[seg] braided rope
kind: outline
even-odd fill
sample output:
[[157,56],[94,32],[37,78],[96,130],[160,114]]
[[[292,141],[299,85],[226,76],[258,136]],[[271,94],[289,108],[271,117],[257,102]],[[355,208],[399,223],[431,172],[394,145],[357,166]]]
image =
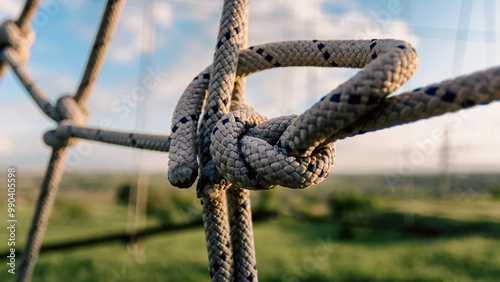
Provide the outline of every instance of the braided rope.
[[253,232],[251,208],[250,203],[250,193],[247,189],[235,188],[233,187],[227,190],[228,207],[230,227],[231,244],[233,249],[234,275],[234,281],[257,281],[257,272]]
[[[231,281],[233,276],[230,262],[232,255],[228,239],[230,235],[225,192],[216,193],[211,191],[228,189],[231,184],[212,180],[218,173],[210,159],[210,138],[212,130],[218,120],[229,111],[235,83],[239,52],[242,46],[246,45],[246,28],[248,16],[248,0],[225,0],[223,7],[213,65],[208,86],[208,96],[206,100],[205,110],[208,118],[202,120],[197,138],[202,173],[198,186],[198,193],[202,200],[204,225],[209,259],[209,267],[212,281]],[[243,94],[241,86],[244,82],[240,81],[240,86],[235,94],[239,100]],[[230,196],[230,202],[235,200]],[[215,214],[218,218],[211,218]],[[218,244],[212,244],[215,240]]]
[[[248,190],[232,187],[226,191],[226,195],[228,203],[228,214],[229,218],[231,243],[233,250],[233,265],[234,281],[258,281],[252,221],[250,194]],[[244,103],[245,85],[246,79],[243,77],[236,77],[234,84],[234,88],[232,93],[230,111],[244,109],[248,109]],[[242,37],[240,47],[240,51],[247,47],[248,35],[248,13],[246,13],[243,22],[243,30],[241,34]]]
[[[258,126],[251,130],[254,137],[261,139],[268,133],[258,132],[258,128],[278,126],[270,130],[280,134],[263,143],[257,140],[232,134],[231,130],[227,131],[221,130],[227,122],[245,122],[240,117],[228,116],[214,129],[213,138],[223,140],[213,146],[212,153],[223,160],[215,162],[219,169],[230,182],[240,187],[259,189],[266,189],[278,184],[289,187],[303,188],[314,184],[322,180],[333,164],[333,160],[315,163],[308,159],[305,163],[303,157],[295,160],[290,158],[293,154],[304,155],[309,159],[311,150],[318,154],[320,146],[326,146],[337,139],[416,120],[492,101],[498,99],[498,68],[496,68],[436,84],[413,92],[384,99],[384,97],[406,81],[415,68],[416,60],[413,49],[405,42],[390,40],[339,41],[296,41],[273,43],[252,47],[241,52],[237,75],[242,76],[264,69],[282,66],[307,66],[366,67],[354,78],[334,90],[295,121],[295,133],[285,135],[284,131],[291,132],[292,127],[283,125],[284,120],[278,119]],[[196,156],[192,155],[195,140],[184,140],[182,149],[172,150],[169,170],[170,179],[180,179],[186,184],[189,180],[190,169],[197,168]],[[203,97],[207,78],[206,72],[202,72],[185,91],[180,101],[189,101],[194,97]],[[202,110],[194,107],[204,102],[198,101],[191,105],[177,104],[176,113],[181,112],[180,108],[187,107],[195,122]],[[192,135],[196,130],[196,123],[173,123],[173,128]],[[227,147],[231,142],[227,138],[245,140],[240,146],[247,148],[248,153],[243,149],[242,154]],[[334,156],[334,151],[325,147],[325,153]],[[183,166],[184,175],[178,172],[178,166]],[[173,121],[183,120],[181,116],[174,116]],[[269,168],[276,161],[279,168]],[[178,136],[172,135],[172,145]],[[294,144],[287,143],[288,138],[294,140]],[[389,67],[394,67],[394,71],[390,71]],[[274,149],[264,143],[270,143]],[[232,156],[233,160],[228,160],[228,156]],[[289,176],[295,172],[297,176]],[[308,148],[304,145],[317,147]],[[261,150],[254,148],[260,146]]]

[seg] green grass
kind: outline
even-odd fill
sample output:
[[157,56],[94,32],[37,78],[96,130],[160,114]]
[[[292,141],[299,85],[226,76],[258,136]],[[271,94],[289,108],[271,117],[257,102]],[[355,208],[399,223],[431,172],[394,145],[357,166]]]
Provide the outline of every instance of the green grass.
[[[373,229],[354,227],[356,235],[353,240],[340,240],[338,236],[340,228],[324,217],[316,222],[305,222],[288,216],[269,222],[255,223],[254,228],[258,268],[260,281],[461,281],[500,281],[500,242],[498,233],[500,222],[500,205],[487,194],[472,194],[443,201],[421,197],[411,198],[403,197],[386,189],[378,193],[368,190],[358,192],[364,197],[378,197],[377,212],[386,212],[379,220],[386,220],[384,229]],[[209,281],[208,261],[202,227],[188,230],[160,234],[148,237],[143,241],[145,257],[139,263],[130,255],[125,244],[117,242],[67,250],[40,253],[32,281]],[[127,176],[78,176],[70,175],[64,178],[43,243],[54,243],[124,232],[127,218],[127,207],[116,204],[116,189]],[[252,193],[253,208],[259,207],[265,210],[278,208],[280,212],[290,215],[325,216],[329,214],[329,199],[344,192],[333,189],[330,183],[322,183],[315,188],[302,191],[278,189],[267,192]],[[166,189],[160,185],[164,178],[152,178],[151,192],[159,207],[166,206],[176,223],[199,217],[200,208],[193,191]],[[22,248],[30,222],[37,193],[37,179],[25,178],[18,194],[17,251]],[[380,186],[383,180],[373,181],[373,176],[332,179],[347,192],[352,179],[366,186]],[[422,228],[440,227],[439,237],[426,238],[421,234],[407,232],[401,228],[411,223]],[[10,281],[12,277],[7,271],[5,258],[0,258],[0,281]],[[163,222],[160,217],[149,214],[147,227],[157,226]],[[0,232],[0,251],[6,251],[7,232]],[[0,213],[0,221],[5,222],[6,213]]]
[[[254,225],[259,276],[259,281],[496,281],[500,275],[500,241],[490,238],[470,236],[456,238],[418,239],[407,237],[397,232],[366,230],[361,238],[355,241],[339,241],[335,239],[338,229],[335,225],[300,222],[288,219],[277,222],[267,222]],[[40,255],[32,281],[208,281],[207,260],[203,230],[199,228],[186,231],[169,233],[150,237],[144,241],[145,261],[137,264],[128,253],[125,245],[118,243],[114,243],[64,251],[44,253]],[[4,269],[0,274],[0,281],[8,281],[9,275]]]

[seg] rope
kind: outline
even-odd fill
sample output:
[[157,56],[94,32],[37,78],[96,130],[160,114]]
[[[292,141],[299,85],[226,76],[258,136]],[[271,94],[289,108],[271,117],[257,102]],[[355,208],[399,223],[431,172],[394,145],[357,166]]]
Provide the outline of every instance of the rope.
[[[234,186],[226,191],[226,195],[228,203],[228,211],[230,230],[231,243],[233,250],[233,281],[258,281],[257,274],[256,259],[254,243],[250,195],[249,191]],[[248,109],[244,103],[245,85],[245,77],[236,77],[234,84],[234,88],[232,93],[230,111],[244,109]],[[247,48],[248,34],[248,13],[246,13],[243,22],[243,27],[240,50]]]
[[90,54],[88,58],[86,67],[75,95],[75,99],[79,105],[83,105],[89,98],[98,75],[101,68],[114,31],[121,11],[126,0],[108,0],[102,16],[100,25],[95,37],[93,46]]
[[[173,185],[183,188],[191,187],[200,172],[196,195],[201,199],[211,281],[257,281],[257,276],[250,203],[248,189],[269,189],[277,185],[293,188],[304,188],[318,183],[325,178],[333,167],[335,159],[334,141],[344,138],[500,100],[500,67],[495,68],[435,84],[396,96],[386,97],[409,79],[418,64],[415,51],[407,42],[395,40],[291,41],[265,44],[245,49],[247,42],[248,0],[226,0],[224,3],[213,64],[200,73],[189,85],[179,100],[173,116],[171,137],[145,134],[120,132],[84,127],[89,117],[85,106],[99,73],[124,0],[108,0],[87,64],[75,96],[61,96],[54,107],[23,65],[29,59],[29,47],[35,38],[28,27],[40,0],[27,0],[23,11],[17,21],[6,21],[0,25],[0,77],[6,61],[39,108],[58,124],[56,129],[46,132],[43,139],[53,150],[44,180],[16,281],[29,281],[38,255],[62,173],[67,146],[74,145],[80,138],[119,145],[166,152],[170,150],[168,179]],[[357,75],[332,91],[300,116],[291,115],[268,120],[244,104],[245,76],[266,69],[290,66],[305,66],[363,68]]]
[[38,0],[27,0],[19,17],[17,21],[16,22],[17,26],[21,29],[25,29],[29,24],[33,18],[37,10],[38,5],[42,1]]
[[257,281],[257,270],[253,235],[252,216],[250,202],[250,193],[247,189],[236,188],[227,189],[228,208],[229,214],[230,230],[231,244],[233,248],[234,274],[234,281]]
[[[23,31],[27,36],[32,36],[28,26],[32,19],[35,13],[40,2],[40,0],[27,0],[21,13],[18,19],[15,23],[19,31]],[[0,58],[0,80],[7,66],[4,64],[3,58]],[[0,31],[0,50],[5,47],[5,35],[1,35]],[[23,51],[29,58],[29,50],[24,49]],[[33,38],[28,38],[31,40]],[[32,41],[31,43],[28,45],[31,45]]]
[[[169,136],[162,136],[147,134],[111,131],[95,128],[87,128],[73,125],[73,123],[66,121],[62,121],[58,126],[54,133],[59,137],[68,138],[79,138],[117,145],[162,152],[169,152],[170,140]],[[52,134],[55,131],[50,131],[45,135]]]
[[[39,106],[48,116],[61,123],[65,122],[80,126],[84,125],[88,119],[88,112],[84,104],[89,96],[95,82],[95,78],[102,64],[102,60],[112,33],[116,25],[117,19],[125,0],[109,0],[99,27],[99,31],[95,39],[93,51],[90,55],[89,60],[93,59],[98,62],[88,63],[79,88],[80,95],[59,97],[55,107],[50,107],[45,95],[38,88],[27,73],[19,65],[16,59],[9,61],[20,80]],[[20,268],[15,279],[16,282],[30,281],[43,239],[63,171],[67,146],[74,145],[77,139],[57,136],[54,131],[50,131],[44,135],[44,141],[53,148],[53,153],[43,182],[41,186],[41,192],[37,201],[37,208],[32,221],[25,248],[20,264]],[[3,52],[3,57],[10,58],[8,52]]]
[[42,111],[44,113],[50,118],[56,121],[59,120],[55,109],[50,102],[48,97],[43,91],[36,83],[32,77],[22,64],[18,58],[15,51],[10,48],[6,48],[1,51],[1,56],[4,61],[8,64],[28,93]]
[[[208,96],[206,100],[205,110],[209,117],[201,122],[198,138],[202,173],[198,187],[198,193],[201,197],[209,263],[210,274],[213,281],[231,281],[233,276],[231,266],[231,251],[229,241],[230,234],[225,192],[219,192],[229,188],[230,184],[225,182],[212,181],[218,174],[210,160],[210,136],[215,123],[225,114],[229,112],[231,99],[233,93],[239,52],[242,46],[246,45],[246,28],[248,16],[248,0],[227,0],[224,1],[213,65],[208,86]],[[240,91],[235,94],[239,98],[244,94]]]
[[[241,52],[237,75],[242,76],[264,69],[281,66],[307,66],[366,67],[355,77],[334,90],[301,116],[290,122],[294,127],[288,126],[286,117],[275,119],[249,130],[252,136],[242,137],[235,132],[236,128],[246,131],[247,124],[232,125],[233,122],[247,122],[248,114],[232,113],[223,119],[213,132],[213,137],[217,143],[212,144],[213,157],[221,160],[215,162],[223,176],[236,186],[255,189],[267,189],[277,184],[289,187],[301,188],[313,185],[325,178],[333,163],[334,150],[328,143],[344,137],[375,130],[493,101],[498,99],[498,68],[447,81],[408,93],[384,99],[386,95],[398,88],[409,76],[415,68],[416,60],[413,49],[406,43],[392,40],[340,41],[320,41],[314,40],[273,43],[252,47]],[[186,170],[197,166],[195,156],[188,154],[193,151],[194,140],[183,140],[183,147],[172,150],[169,166],[171,178],[186,180],[191,171]],[[203,97],[206,76],[203,72],[190,84],[180,101],[190,101],[194,97]],[[197,130],[195,124],[173,123],[173,128],[191,135]],[[202,111],[195,107],[203,102],[198,101],[190,105],[178,105],[179,108],[187,108],[195,121]],[[276,134],[265,143],[255,139],[264,139],[269,132]],[[179,166],[183,166],[186,176],[177,172]],[[172,144],[176,143],[176,136],[172,134]],[[319,145],[309,149],[305,145]],[[233,150],[241,145],[241,152]],[[178,121],[183,119],[178,116],[172,120]],[[294,140],[295,144],[290,144],[288,139]],[[305,157],[293,157],[294,153]],[[395,68],[392,73],[389,68]]]
[[53,149],[46,174],[42,183],[40,193],[37,202],[34,217],[28,233],[28,237],[24,248],[22,257],[17,274],[15,278],[16,282],[30,281],[47,226],[51,211],[56,197],[63,171],[66,152],[66,148]]

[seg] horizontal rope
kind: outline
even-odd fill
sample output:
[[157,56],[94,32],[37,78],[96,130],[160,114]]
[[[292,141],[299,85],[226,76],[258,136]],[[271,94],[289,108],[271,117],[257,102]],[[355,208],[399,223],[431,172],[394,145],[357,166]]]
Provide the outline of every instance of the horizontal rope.
[[113,131],[96,128],[82,127],[72,124],[71,122],[63,121],[58,126],[55,132],[58,136],[68,138],[79,138],[111,144],[130,147],[140,149],[145,149],[154,151],[167,152],[169,151],[170,144],[170,140],[169,136],[155,135]]

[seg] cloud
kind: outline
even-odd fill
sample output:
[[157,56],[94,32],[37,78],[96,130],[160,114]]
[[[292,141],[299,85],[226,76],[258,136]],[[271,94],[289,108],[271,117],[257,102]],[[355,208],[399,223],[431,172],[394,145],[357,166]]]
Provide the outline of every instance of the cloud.
[[252,3],[254,7],[254,13],[250,12],[249,39],[254,42],[261,43],[281,40],[300,39],[360,39],[383,38],[395,38],[406,40],[415,45],[418,44],[418,38],[411,33],[409,23],[397,18],[393,15],[381,20],[373,14],[366,14],[356,8],[348,6],[349,8],[346,12],[339,14],[328,13],[323,7],[324,1],[275,1],[271,2],[259,0]]
[[[155,2],[154,7],[151,7],[152,22],[152,26],[144,26],[148,24],[144,20],[144,10],[135,5],[133,6],[125,6],[119,21],[117,29],[110,47],[109,57],[113,62],[125,63],[129,62],[142,53],[149,53],[155,50],[156,45],[144,44],[144,40],[148,39],[143,35],[149,33],[147,32],[155,33],[157,28],[169,28],[172,24],[172,10],[170,4],[163,2]],[[152,31],[148,31],[148,28],[152,28]]]
[[0,20],[4,20],[7,18],[14,19],[18,14],[21,9],[22,5],[20,0],[2,0],[0,3]]
[[12,150],[12,144],[9,139],[4,136],[0,136],[0,154],[6,154]]

